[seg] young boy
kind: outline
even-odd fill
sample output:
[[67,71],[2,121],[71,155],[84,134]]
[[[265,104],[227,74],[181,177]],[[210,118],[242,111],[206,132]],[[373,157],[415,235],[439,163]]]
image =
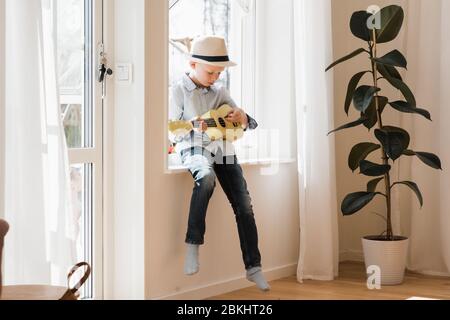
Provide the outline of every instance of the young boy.
[[[211,141],[205,133],[207,126],[205,122],[201,122],[199,128],[187,135],[171,138],[177,143],[176,149],[181,155],[183,164],[190,170],[195,182],[191,200],[186,238],[187,250],[184,271],[186,275],[193,275],[199,271],[199,264],[198,260],[199,248],[204,242],[206,211],[215,186],[217,177],[232,206],[236,219],[243,259],[246,270],[246,278],[255,283],[262,291],[271,289],[261,272],[261,258],[258,246],[258,236],[250,197],[241,167],[238,163],[232,143],[224,140]],[[182,79],[172,88],[169,120],[191,120],[195,119],[212,109],[216,109],[226,103],[234,109],[227,117],[229,121],[242,123],[244,130],[257,128],[257,123],[241,109],[237,107],[225,88],[214,85],[225,68],[237,65],[229,60],[224,38],[212,36],[196,38],[191,46],[189,56],[191,72],[183,75]]]

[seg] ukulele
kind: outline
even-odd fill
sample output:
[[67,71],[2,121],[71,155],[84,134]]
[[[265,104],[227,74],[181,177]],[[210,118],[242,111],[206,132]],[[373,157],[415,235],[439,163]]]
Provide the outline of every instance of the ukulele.
[[[209,138],[213,141],[221,139],[231,141],[235,141],[243,137],[244,131],[240,122],[229,122],[226,118],[229,113],[233,111],[233,108],[226,104],[220,107],[216,110],[214,109],[209,111],[199,118],[206,123],[208,127],[205,132]],[[189,121],[179,120],[177,121],[169,121],[168,128],[170,133],[176,136],[185,135],[192,131],[195,128],[200,128],[200,120]]]

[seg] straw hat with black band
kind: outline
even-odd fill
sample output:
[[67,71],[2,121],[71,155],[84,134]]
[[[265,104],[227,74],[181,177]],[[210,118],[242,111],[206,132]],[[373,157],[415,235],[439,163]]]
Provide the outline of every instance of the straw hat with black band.
[[171,40],[171,43],[178,42],[182,43],[184,47],[190,49],[189,53],[184,49],[177,48],[182,50],[189,60],[189,61],[201,63],[214,66],[223,67],[232,67],[237,65],[236,63],[230,60],[224,38],[217,36],[203,36],[193,39],[187,38],[175,40]]

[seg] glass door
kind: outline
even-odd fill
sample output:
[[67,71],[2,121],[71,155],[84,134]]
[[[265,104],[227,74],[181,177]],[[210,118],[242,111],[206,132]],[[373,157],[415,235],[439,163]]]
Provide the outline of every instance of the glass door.
[[63,121],[69,153],[71,184],[74,214],[77,218],[76,225],[78,231],[77,246],[77,261],[87,261],[91,266],[92,272],[88,282],[84,285],[81,299],[94,299],[102,297],[102,208],[103,136],[103,83],[99,82],[99,70],[103,45],[103,0],[57,0],[57,37],[58,79],[60,91],[60,101]]

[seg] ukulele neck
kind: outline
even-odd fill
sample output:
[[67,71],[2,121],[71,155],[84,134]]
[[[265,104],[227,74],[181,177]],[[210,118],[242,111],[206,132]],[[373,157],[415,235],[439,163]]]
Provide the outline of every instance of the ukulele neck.
[[208,127],[217,127],[217,125],[214,119],[213,118],[209,118],[207,119],[202,119],[201,121],[197,120],[191,121],[191,122],[194,127],[195,128],[199,128],[201,122],[205,122],[206,123]]

